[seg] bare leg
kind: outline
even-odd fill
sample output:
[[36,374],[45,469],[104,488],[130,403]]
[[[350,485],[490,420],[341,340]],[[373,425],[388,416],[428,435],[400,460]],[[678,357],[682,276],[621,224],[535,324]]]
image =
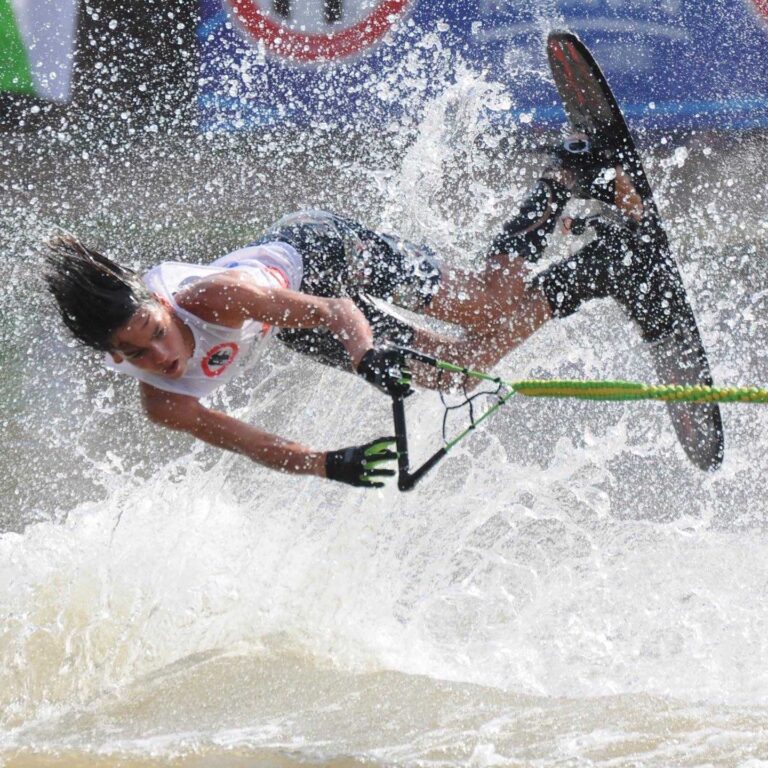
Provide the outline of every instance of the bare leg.
[[[454,363],[482,370],[491,369],[551,318],[551,312],[548,301],[539,289],[527,284],[528,269],[522,258],[498,257],[481,272],[473,273],[461,270],[453,270],[443,278],[440,289],[431,302],[426,314],[461,326],[465,333],[461,339],[416,328],[413,345],[416,349]],[[447,388],[462,385],[472,388],[477,381],[464,381],[462,377],[435,376],[435,372],[423,366],[415,366],[416,380],[421,386]]]
[[549,312],[545,297],[540,291],[529,284],[530,271],[523,258],[505,255],[496,257],[481,272],[470,272],[463,270],[450,270],[443,278],[439,291],[424,312],[430,316],[462,326],[469,334],[480,337],[500,333],[506,336],[511,330],[516,338],[522,332],[528,336],[541,325],[541,321],[549,318]]
[[[552,232],[577,181],[575,174],[570,169],[555,164],[549,168],[522,206],[517,217],[504,226],[504,231],[494,239],[487,263],[481,271],[451,270],[443,275],[439,289],[423,312],[427,315],[458,325],[465,331],[464,338],[455,339],[425,331],[417,331],[413,341],[415,347],[446,360],[469,367],[491,369],[552,317],[552,304],[536,282],[531,281],[527,263],[538,259],[546,246],[548,234]],[[614,177],[613,203],[626,217],[639,221],[644,213],[642,201],[625,170],[617,164]],[[418,382],[425,386],[443,386],[446,377],[435,378],[433,371],[416,371]]]
[[546,233],[551,232],[567,198],[567,193],[557,193],[552,181],[543,181],[538,185],[518,216],[495,241],[485,266],[481,271],[449,270],[443,275],[439,289],[423,312],[428,315],[460,326],[466,333],[461,340],[426,334],[419,338],[421,349],[444,359],[470,367],[488,369],[493,367],[552,317],[549,302],[540,289],[530,284],[530,273],[524,257],[506,251],[511,246],[525,252],[530,257],[546,245]]
[[[465,330],[464,338],[458,339],[419,330],[414,337],[414,346],[422,351],[461,365],[487,370],[496,365],[552,317],[550,302],[539,287],[531,282],[527,263],[523,257],[506,253],[495,253],[488,261],[482,271],[450,270],[443,276],[439,290],[423,313],[460,326]],[[616,166],[614,205],[629,218],[639,220],[643,213],[642,201],[622,167]],[[524,243],[526,235],[552,231],[555,221],[562,211],[563,199],[557,202],[551,186],[548,199],[540,206],[539,215],[531,220],[531,224],[514,232]],[[437,379],[433,371],[416,371],[418,381],[424,386],[444,386],[448,380],[444,375]],[[567,171],[553,169],[548,174],[549,180],[567,189],[574,184]],[[455,376],[450,385],[460,383],[471,386],[471,382],[458,381]],[[538,240],[540,249],[546,242],[545,238]]]
[[644,208],[642,199],[635,188],[629,176],[619,164],[615,167],[616,173],[616,186],[615,205],[625,216],[639,222],[644,214]]
[[[487,344],[481,349],[475,340],[468,337],[461,339],[451,338],[423,329],[415,329],[412,344],[418,350],[455,364],[483,371],[491,370],[503,357],[493,346]],[[479,384],[479,380],[456,374],[449,374],[423,364],[414,362],[409,365],[413,371],[413,378],[416,384],[422,387],[447,391],[462,387],[469,392]]]

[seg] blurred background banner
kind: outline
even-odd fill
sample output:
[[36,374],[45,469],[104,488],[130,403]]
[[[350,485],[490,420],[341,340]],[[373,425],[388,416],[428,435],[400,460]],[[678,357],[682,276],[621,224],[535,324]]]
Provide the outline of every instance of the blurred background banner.
[[78,11],[78,0],[0,0],[0,91],[31,95],[47,101],[64,102],[70,97],[76,36],[76,27]]
[[568,28],[578,33],[595,53],[629,118],[653,128],[749,129],[768,125],[768,0],[554,0],[548,3],[531,3],[526,0],[254,0],[201,0],[198,34],[201,75],[199,101],[203,129],[236,130],[275,124],[320,124],[351,125],[403,118],[464,65],[506,86],[514,108],[494,114],[494,120],[546,125],[563,119],[553,88],[541,73],[546,71],[543,38],[551,28]]

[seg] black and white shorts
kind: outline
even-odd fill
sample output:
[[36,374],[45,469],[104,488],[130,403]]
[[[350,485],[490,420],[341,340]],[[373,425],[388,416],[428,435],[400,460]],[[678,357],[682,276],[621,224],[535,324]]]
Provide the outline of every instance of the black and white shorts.
[[[355,222],[327,212],[314,210],[292,213],[282,218],[254,243],[285,242],[294,247],[302,257],[304,274],[300,288],[303,292],[323,297],[352,299],[369,320],[377,343],[388,341],[402,345],[409,345],[413,336],[413,327],[373,303],[371,297],[418,313],[428,306],[440,285],[441,273],[438,261],[430,249],[393,236],[368,230]],[[327,364],[339,367],[350,368],[349,358],[343,346],[324,328],[312,329],[283,329],[277,336],[282,342],[299,352],[310,355]]]

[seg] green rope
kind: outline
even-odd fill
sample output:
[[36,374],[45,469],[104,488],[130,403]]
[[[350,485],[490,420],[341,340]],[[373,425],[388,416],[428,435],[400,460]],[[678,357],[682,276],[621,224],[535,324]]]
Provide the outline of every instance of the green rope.
[[622,401],[654,400],[672,402],[707,403],[768,403],[768,389],[753,387],[720,387],[697,385],[652,385],[623,381],[560,380],[538,380],[506,381],[488,374],[461,367],[444,361],[437,361],[437,367],[443,370],[499,384],[515,393],[530,397],[576,398],[587,400]]
[[768,403],[768,390],[755,387],[715,387],[699,385],[652,385],[622,381],[597,381],[555,380],[549,381],[527,380],[507,384],[519,394],[532,397],[544,397],[575,398],[589,400],[627,401],[650,400],[697,403]]

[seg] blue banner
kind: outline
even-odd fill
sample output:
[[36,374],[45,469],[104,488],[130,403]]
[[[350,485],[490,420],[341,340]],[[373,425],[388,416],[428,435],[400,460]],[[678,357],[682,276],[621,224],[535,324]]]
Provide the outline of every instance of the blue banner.
[[514,121],[540,126],[562,122],[563,114],[547,70],[544,41],[550,29],[569,29],[577,33],[594,53],[631,124],[663,129],[682,128],[744,130],[768,125],[768,0],[552,0],[545,4],[524,0],[201,0],[201,19],[198,31],[201,67],[199,99],[202,129],[234,131],[274,125],[375,126],[394,120],[417,119],[420,107],[454,78],[460,68],[469,68],[505,86],[514,107],[491,114],[496,122]]

